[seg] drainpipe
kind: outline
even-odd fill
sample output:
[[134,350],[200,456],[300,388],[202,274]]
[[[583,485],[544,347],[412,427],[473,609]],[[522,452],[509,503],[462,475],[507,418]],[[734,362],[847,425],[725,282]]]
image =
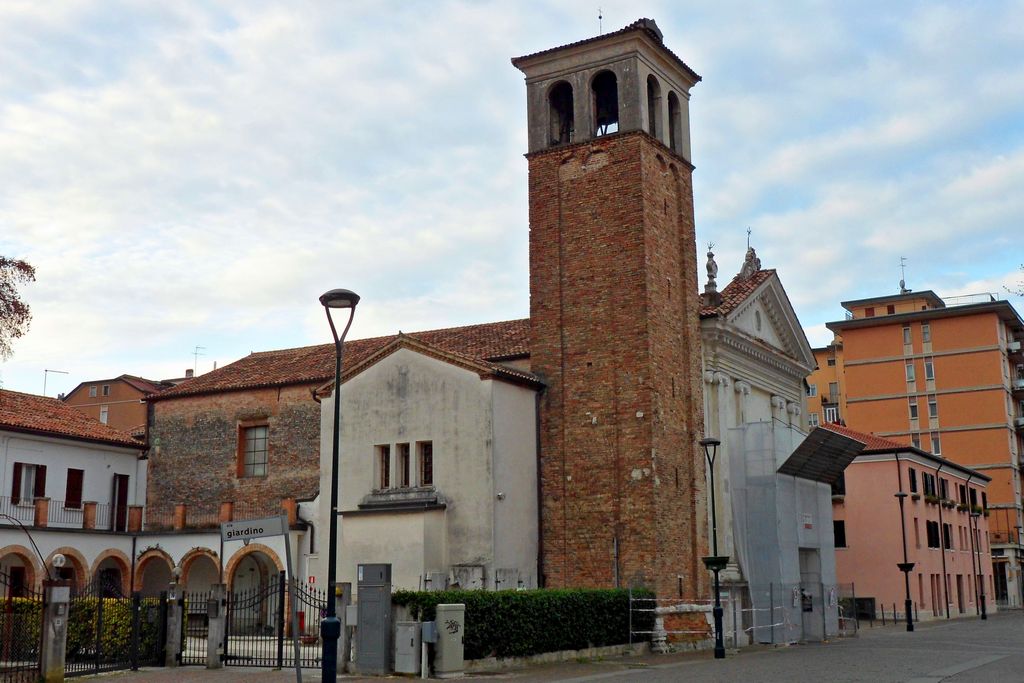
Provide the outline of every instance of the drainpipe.
[[[949,605],[948,584],[945,551],[945,537],[942,510],[942,498],[939,499],[939,532],[940,550],[942,562],[942,573],[943,593],[945,604],[946,619],[950,619]],[[939,475],[945,463],[940,463],[935,473],[937,493],[941,494],[942,490]]]
[[543,389],[535,393],[535,434],[536,468],[537,522],[537,588],[545,588],[544,565],[544,542],[543,507],[541,428],[541,404]]

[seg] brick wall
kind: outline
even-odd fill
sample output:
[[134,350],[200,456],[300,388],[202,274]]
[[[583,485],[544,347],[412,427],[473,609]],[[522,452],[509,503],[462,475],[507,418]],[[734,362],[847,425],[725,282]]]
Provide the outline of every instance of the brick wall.
[[[155,401],[152,406],[148,479],[147,505],[151,514],[171,514],[175,504],[186,503],[191,511],[217,513],[222,502],[236,502],[236,513],[242,516],[247,508],[266,506],[268,514],[277,512],[283,497],[311,497],[318,491],[320,407],[311,397],[309,384],[289,387],[246,390]],[[264,420],[268,427],[268,464],[266,477],[239,477],[237,467],[239,423]]]
[[688,596],[703,590],[704,573],[698,557],[706,552],[703,470],[696,443],[702,419],[696,267],[690,167],[645,133],[623,134],[530,155],[531,368],[548,382],[541,411],[543,560],[547,586],[607,586],[640,580],[664,593],[677,591],[677,576],[682,575]]

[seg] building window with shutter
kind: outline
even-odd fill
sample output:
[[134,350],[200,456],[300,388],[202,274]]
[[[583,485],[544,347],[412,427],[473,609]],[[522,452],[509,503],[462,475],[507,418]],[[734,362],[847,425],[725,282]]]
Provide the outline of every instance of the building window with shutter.
[[912,468],[908,468],[909,486],[911,494],[918,492],[917,477],[917,471]]
[[108,423],[109,411],[109,407],[106,405],[101,405],[99,415],[99,419],[101,423],[106,424]]
[[15,505],[21,504],[32,505],[35,499],[45,496],[46,476],[46,465],[20,463],[16,462],[13,468],[11,494],[11,502]]
[[65,508],[80,509],[82,506],[82,497],[84,478],[84,470],[69,468],[67,472],[65,500],[64,504]]

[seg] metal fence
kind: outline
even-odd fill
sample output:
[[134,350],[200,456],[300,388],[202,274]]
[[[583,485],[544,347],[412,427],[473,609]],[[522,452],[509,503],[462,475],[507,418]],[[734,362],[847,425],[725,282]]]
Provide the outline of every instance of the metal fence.
[[[856,635],[859,627],[856,598],[853,584],[769,584],[761,586],[732,585],[722,587],[720,601],[723,611],[723,639],[726,647],[734,648],[754,643],[783,645]],[[714,638],[712,620],[713,598],[654,598],[643,595],[637,596],[630,590],[630,641],[651,638],[656,646],[663,640],[709,640]],[[700,615],[705,623],[692,618],[685,620],[689,627],[681,627],[669,616],[681,614]],[[636,623],[649,623],[640,618],[653,613],[657,618],[653,627],[635,628]]]
[[65,655],[65,675],[69,677],[125,669],[137,669],[141,666],[163,664],[163,650],[166,642],[167,594],[163,593],[159,598],[142,598],[138,592],[126,597],[119,586],[98,577],[70,600]]
[[34,683],[39,678],[43,611],[43,595],[30,588],[22,578],[0,572],[0,592],[3,602],[0,613],[0,683]]

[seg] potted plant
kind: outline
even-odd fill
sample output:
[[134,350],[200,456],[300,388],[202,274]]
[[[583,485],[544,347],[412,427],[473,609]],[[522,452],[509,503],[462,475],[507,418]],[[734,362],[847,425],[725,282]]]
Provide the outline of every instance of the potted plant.
[[916,492],[911,494],[911,498],[913,501],[917,501],[921,499],[921,494]]
[[926,503],[934,505],[938,504],[939,500],[937,496],[930,494],[925,494],[924,498]]

